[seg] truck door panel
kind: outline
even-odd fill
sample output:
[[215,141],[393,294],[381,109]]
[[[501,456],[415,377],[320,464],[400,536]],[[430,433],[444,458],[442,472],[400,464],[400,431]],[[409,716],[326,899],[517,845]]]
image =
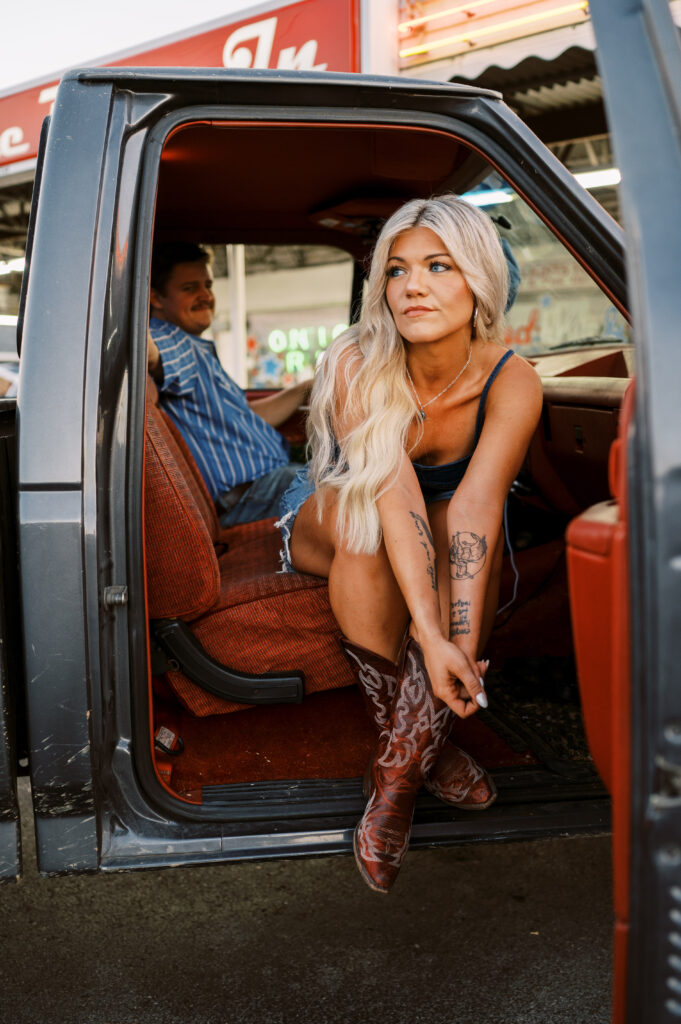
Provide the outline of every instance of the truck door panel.
[[74,97],[74,83],[65,83],[57,101],[45,150],[23,318],[21,399],[18,429],[18,509],[30,769],[34,803],[39,869],[48,872],[96,868],[98,847],[92,777],[88,641],[99,632],[95,621],[88,637],[88,582],[97,590],[97,576],[86,573],[87,530],[93,497],[86,463],[98,430],[86,386],[93,361],[97,378],[101,346],[87,348],[93,304],[93,253],[98,230],[106,229],[100,217],[103,160],[109,125],[110,89],[81,91]]
[[[627,440],[628,589],[631,660],[630,681],[613,692],[612,721],[631,722],[630,769],[619,798],[629,806],[617,819],[614,848],[618,913],[629,910],[617,929],[614,1022],[665,1021],[681,1017],[678,920],[681,877],[681,690],[678,684],[681,655],[681,583],[679,551],[679,510],[681,506],[681,460],[679,410],[681,295],[677,278],[681,260],[681,133],[681,53],[678,36],[666,0],[615,0],[590,5],[598,46],[596,54],[603,83],[616,160],[622,174],[621,205],[628,240],[626,252],[634,331],[638,346],[636,406]],[[628,874],[628,899],[620,891]]]

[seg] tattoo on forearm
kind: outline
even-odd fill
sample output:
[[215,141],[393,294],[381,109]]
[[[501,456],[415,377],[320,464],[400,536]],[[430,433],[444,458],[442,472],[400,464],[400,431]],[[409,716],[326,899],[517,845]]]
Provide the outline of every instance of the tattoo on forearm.
[[457,636],[464,636],[469,635],[471,631],[469,618],[470,602],[458,599],[450,606],[450,620],[449,639],[452,640]]
[[420,542],[426,554],[427,561],[426,572],[430,580],[432,589],[436,592],[438,588],[437,575],[437,570],[433,538],[428,524],[422,516],[411,511],[408,513],[412,517],[415,527],[420,538]]
[[464,531],[453,534],[449,550],[450,570],[451,578],[458,580],[471,579],[481,571],[486,563],[487,549],[487,543],[485,535],[481,537],[471,532]]

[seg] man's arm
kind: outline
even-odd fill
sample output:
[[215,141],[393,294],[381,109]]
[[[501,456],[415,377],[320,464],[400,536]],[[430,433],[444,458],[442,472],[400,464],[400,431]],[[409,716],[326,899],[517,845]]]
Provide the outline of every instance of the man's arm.
[[148,331],[148,372],[158,384],[163,382],[163,367],[160,352],[150,333]]
[[148,370],[163,392],[176,395],[191,395],[196,387],[197,371],[196,359],[192,346],[190,336],[179,327],[169,323],[161,330],[148,331],[147,339],[148,361]]
[[312,385],[312,381],[306,381],[266,397],[249,400],[248,404],[251,410],[273,427],[279,427],[308,399]]

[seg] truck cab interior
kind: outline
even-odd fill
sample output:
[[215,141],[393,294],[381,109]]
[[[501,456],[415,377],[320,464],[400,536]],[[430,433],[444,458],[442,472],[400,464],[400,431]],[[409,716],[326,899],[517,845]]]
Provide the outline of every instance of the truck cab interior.
[[[163,144],[156,187],[153,241],[188,240],[215,247],[235,244],[281,252],[303,247],[339,252],[338,273],[347,277],[347,323],[356,314],[371,248],[383,220],[407,199],[452,191],[483,200],[517,259],[523,281],[509,319],[507,343],[534,365],[544,385],[544,412],[508,501],[507,543],[498,621],[487,650],[490,708],[454,725],[453,739],[492,773],[499,791],[498,802],[483,815],[466,815],[424,794],[418,800],[414,837],[436,834],[447,843],[510,834],[524,835],[597,831],[609,828],[610,740],[600,727],[583,727],[583,708],[604,696],[597,688],[611,672],[603,636],[619,595],[593,589],[594,559],[608,557],[613,531],[622,521],[622,407],[633,373],[633,353],[624,309],[588,261],[588,251],[569,246],[528,195],[512,187],[500,165],[448,131],[407,125],[202,120],[177,127]],[[136,695],[140,731],[137,756],[140,773],[176,811],[217,820],[299,822],[352,821],[362,807],[360,779],[374,745],[374,733],[339,645],[325,579],[279,572],[280,536],[272,520],[221,530],[200,474],[150,379],[147,389],[144,470],[144,544],[150,660],[148,692]],[[303,413],[281,428],[294,446],[304,444]]]

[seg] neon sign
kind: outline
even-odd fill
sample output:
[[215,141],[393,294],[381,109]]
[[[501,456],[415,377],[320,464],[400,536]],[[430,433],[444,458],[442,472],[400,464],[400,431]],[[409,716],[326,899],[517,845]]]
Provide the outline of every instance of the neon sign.
[[326,348],[330,341],[334,339],[346,329],[348,325],[344,323],[338,323],[329,331],[326,326],[307,328],[291,328],[286,331],[279,329],[272,330],[268,335],[267,344],[271,351],[278,353],[304,351],[313,351]]
[[291,374],[297,374],[307,366],[316,362],[319,355],[328,345],[335,338],[348,328],[346,323],[337,323],[330,329],[324,325],[313,327],[297,328],[293,327],[287,330],[277,329],[270,331],[267,340],[267,345],[270,350],[278,355],[283,355],[285,371]]

